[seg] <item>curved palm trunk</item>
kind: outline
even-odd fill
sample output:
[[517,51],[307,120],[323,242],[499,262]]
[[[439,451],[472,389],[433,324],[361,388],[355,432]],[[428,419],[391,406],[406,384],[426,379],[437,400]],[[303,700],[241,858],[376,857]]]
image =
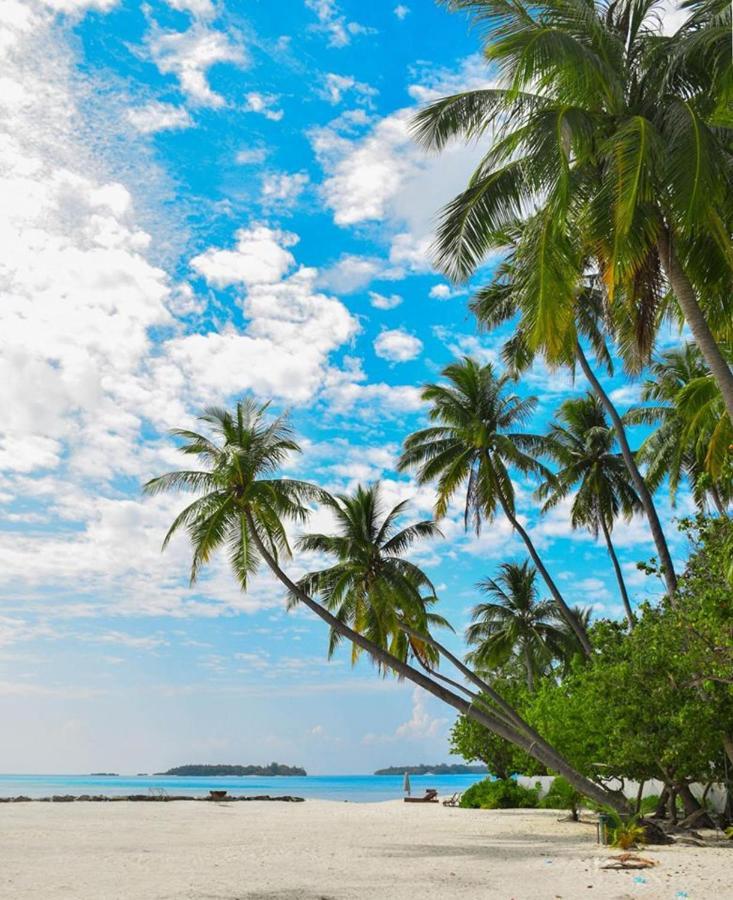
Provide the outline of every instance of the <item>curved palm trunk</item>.
[[604,517],[601,515],[599,518],[606,543],[609,555],[612,561],[623,603],[627,619],[632,630],[636,623],[630,603],[621,568],[611,539],[611,535]]
[[676,592],[677,580],[669,550],[651,494],[633,456],[621,417],[590,366],[579,342],[576,342],[576,356],[584,374],[612,420],[623,458],[632,479],[646,516],[662,567],[662,573],[668,593],[671,597]]
[[722,516],[728,516],[728,512],[726,507],[715,484],[712,484],[709,490],[709,493],[718,512]]
[[507,517],[515,530],[520,534],[535,565],[545,582],[563,617],[576,636],[586,657],[592,654],[592,647],[585,628],[568,606],[547,569],[541,559],[533,543],[529,534],[520,523],[500,488],[497,484],[497,494],[504,513]]
[[672,237],[668,229],[663,227],[658,240],[658,250],[661,262],[673,291],[698,346],[721,392],[728,415],[733,422],[733,372],[723,356],[698,302],[694,289],[681,265],[674,249]]
[[534,693],[535,687],[535,682],[533,662],[531,656],[531,652],[529,647],[526,644],[524,648],[525,665],[527,677],[527,685],[529,693]]
[[628,804],[622,796],[608,791],[579,773],[542,740],[536,740],[512,727],[485,709],[480,708],[439,684],[363,636],[338,619],[297,586],[281,568],[261,540],[251,514],[245,513],[252,538],[262,557],[278,580],[305,605],[328,625],[350,641],[370,654],[372,658],[423,689],[461,713],[473,719],[494,733],[524,750],[544,765],[564,776],[580,793],[601,804],[609,804],[621,814],[628,814]]

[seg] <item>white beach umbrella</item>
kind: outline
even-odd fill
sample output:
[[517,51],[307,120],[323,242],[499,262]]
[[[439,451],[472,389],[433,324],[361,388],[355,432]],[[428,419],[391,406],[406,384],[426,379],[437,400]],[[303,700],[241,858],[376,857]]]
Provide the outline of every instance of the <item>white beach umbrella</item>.
[[411,790],[409,773],[405,770],[403,785],[403,791],[410,797]]

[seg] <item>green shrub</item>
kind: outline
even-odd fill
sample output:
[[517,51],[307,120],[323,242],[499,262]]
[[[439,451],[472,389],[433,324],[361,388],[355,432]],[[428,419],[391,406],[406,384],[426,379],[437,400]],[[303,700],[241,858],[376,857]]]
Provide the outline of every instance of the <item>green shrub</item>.
[[487,779],[473,785],[464,792],[460,804],[462,808],[484,809],[537,808],[539,800],[538,790],[525,788],[512,779],[496,780],[492,781]]
[[643,817],[653,814],[656,810],[660,799],[659,795],[649,795],[642,798],[639,810],[639,815]]
[[570,784],[563,776],[559,776],[554,779],[546,796],[541,800],[539,804],[541,808],[551,809],[570,810],[573,820],[577,821],[579,817],[579,810],[583,800],[582,795],[570,785]]

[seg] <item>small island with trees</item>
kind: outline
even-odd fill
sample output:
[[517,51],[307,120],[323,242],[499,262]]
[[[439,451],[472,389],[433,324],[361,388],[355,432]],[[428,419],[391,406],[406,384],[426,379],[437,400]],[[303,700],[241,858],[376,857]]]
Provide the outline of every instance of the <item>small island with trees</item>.
[[395,766],[379,769],[375,771],[374,775],[402,775],[406,774],[415,775],[448,775],[487,774],[487,767],[483,765],[453,764],[437,764],[433,765],[421,764],[410,766]]
[[155,773],[156,775],[175,776],[202,777],[243,776],[307,776],[305,768],[286,765],[274,762],[264,766],[250,765],[245,766],[220,764],[213,765],[205,764],[188,764],[172,768],[164,772]]

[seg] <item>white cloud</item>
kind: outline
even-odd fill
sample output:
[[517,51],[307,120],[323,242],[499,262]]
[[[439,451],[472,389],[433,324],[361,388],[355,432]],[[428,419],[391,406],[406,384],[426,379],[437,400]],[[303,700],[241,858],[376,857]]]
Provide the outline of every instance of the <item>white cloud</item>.
[[199,22],[195,22],[185,32],[167,31],[154,28],[147,41],[151,57],[162,74],[173,74],[178,79],[181,89],[193,104],[217,108],[227,104],[224,97],[212,90],[207,79],[208,70],[215,65],[227,62],[241,67],[249,61],[243,46],[233,41],[230,36],[220,31],[211,29]]
[[240,165],[249,165],[262,163],[267,158],[268,152],[266,147],[252,147],[250,148],[240,149],[235,156],[236,163]]
[[383,734],[369,733],[364,736],[362,743],[369,745],[387,743],[403,740],[423,740],[437,737],[443,735],[450,720],[446,717],[433,717],[427,708],[425,692],[420,688],[415,687],[412,693],[412,711],[410,719],[398,726],[393,734]]
[[373,291],[369,291],[369,298],[371,306],[377,309],[386,310],[394,309],[403,302],[403,298],[397,294],[392,294],[388,296]]
[[271,172],[264,175],[262,179],[261,200],[265,207],[281,211],[291,209],[297,202],[309,182],[309,178],[306,172],[291,173]]
[[421,389],[411,385],[392,385],[381,382],[368,382],[367,377],[361,366],[361,360],[347,356],[342,369],[331,368],[326,376],[323,393],[330,412],[334,414],[349,412],[371,416],[377,408],[381,415],[390,414],[400,416],[422,409]]
[[130,122],[137,130],[144,134],[148,134],[166,130],[175,130],[184,129],[192,126],[193,122],[189,113],[185,108],[176,106],[172,104],[154,101],[142,107],[130,109],[127,115]]
[[351,254],[345,254],[334,263],[320,273],[319,283],[323,286],[339,293],[350,293],[358,290],[368,284],[378,275],[384,274],[384,264],[379,259]]
[[[429,251],[437,211],[466,186],[470,174],[481,155],[481,147],[452,143],[439,156],[429,155],[416,145],[410,133],[410,124],[418,106],[398,110],[376,121],[364,135],[353,138],[338,120],[325,127],[311,129],[310,137],[315,153],[325,173],[322,194],[325,205],[332,210],[335,223],[343,227],[379,221],[390,240],[390,263],[408,270],[426,271],[430,268]],[[440,72],[433,74],[422,83],[412,85],[409,92],[419,105],[446,93],[487,85],[486,62],[478,57],[469,57],[457,72]]]
[[619,388],[612,390],[610,394],[610,398],[615,405],[620,405],[627,406],[639,402],[640,398],[640,392],[641,388],[639,384],[627,384]]
[[328,45],[334,47],[343,47],[349,44],[354,36],[372,33],[374,30],[356,22],[347,20],[340,10],[336,0],[305,0],[306,7],[315,13],[319,23],[311,27],[328,35]]
[[235,284],[247,285],[277,282],[294,265],[294,257],[287,248],[294,246],[298,240],[297,235],[268,228],[264,226],[257,226],[247,229],[241,229],[236,233],[237,242],[235,250],[226,250],[211,248],[191,260],[191,266],[207,279],[209,283],[217,287],[224,287]]
[[422,351],[422,342],[415,336],[402,329],[383,330],[374,341],[374,349],[377,356],[392,362],[404,362],[416,358]]
[[465,334],[454,332],[442,326],[434,326],[433,331],[434,336],[442,341],[454,357],[470,356],[476,358],[483,364],[489,363],[496,364],[500,362],[500,356],[497,346],[500,342],[494,337],[479,336],[474,334]]
[[394,9],[394,13],[396,17],[400,20],[404,20],[410,11],[409,7],[402,4],[398,4]]
[[377,90],[365,83],[358,81],[351,76],[346,76],[333,73],[328,73],[325,77],[324,85],[319,93],[322,98],[334,105],[340,103],[346,93],[352,92],[359,100],[366,101],[377,94]]
[[166,4],[175,10],[187,12],[196,17],[202,18],[206,18],[210,17],[214,14],[215,10],[212,0],[165,0]]
[[280,98],[276,95],[257,92],[250,92],[245,95],[245,111],[252,112],[263,115],[267,119],[273,121],[279,121],[284,117],[284,112],[277,107]]
[[110,10],[116,6],[119,0],[42,0],[43,4],[53,11],[70,14],[82,13],[88,10],[93,9],[105,12]]

